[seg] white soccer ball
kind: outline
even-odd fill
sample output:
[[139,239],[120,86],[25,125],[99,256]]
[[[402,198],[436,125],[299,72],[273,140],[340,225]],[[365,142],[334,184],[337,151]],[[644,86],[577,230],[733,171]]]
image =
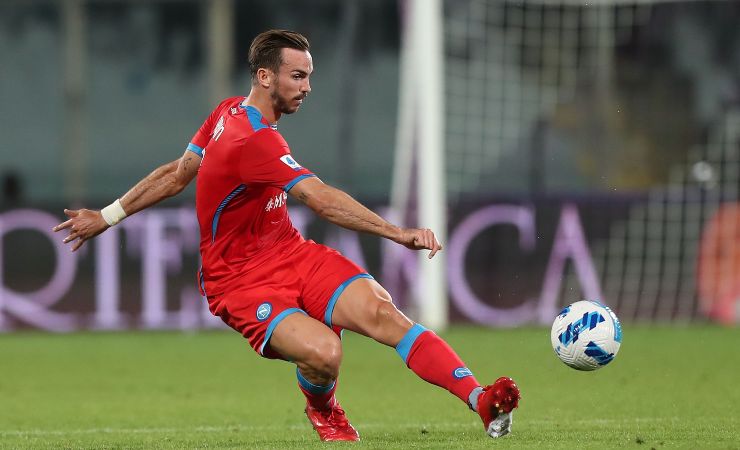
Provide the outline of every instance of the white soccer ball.
[[551,331],[551,343],[559,359],[574,369],[588,371],[595,370],[604,366],[612,361],[618,352],[622,341],[622,331],[620,323],[615,314],[605,305],[595,301],[578,301],[564,308],[555,319]]

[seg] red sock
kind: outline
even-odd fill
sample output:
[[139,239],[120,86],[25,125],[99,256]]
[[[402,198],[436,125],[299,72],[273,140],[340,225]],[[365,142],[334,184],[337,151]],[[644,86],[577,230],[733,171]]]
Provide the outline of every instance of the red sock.
[[331,400],[336,390],[337,380],[333,381],[330,385],[324,386],[315,385],[310,382],[296,369],[299,387],[305,396],[309,405],[316,409],[327,409],[330,405]]
[[397,346],[396,349],[409,368],[421,378],[430,383],[446,389],[469,405],[469,397],[472,391],[480,385],[471,372],[448,344],[433,332],[416,323],[409,331]]

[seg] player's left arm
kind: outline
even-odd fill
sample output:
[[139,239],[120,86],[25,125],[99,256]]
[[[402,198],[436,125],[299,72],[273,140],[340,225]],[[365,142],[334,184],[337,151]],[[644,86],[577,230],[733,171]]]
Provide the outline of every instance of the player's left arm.
[[429,259],[433,257],[442,247],[431,229],[405,228],[399,227],[390,223],[364,206],[345,192],[324,183],[316,177],[308,177],[296,183],[289,191],[291,195],[305,204],[320,216],[335,224],[351,230],[369,233],[386,238],[414,250],[430,249]]

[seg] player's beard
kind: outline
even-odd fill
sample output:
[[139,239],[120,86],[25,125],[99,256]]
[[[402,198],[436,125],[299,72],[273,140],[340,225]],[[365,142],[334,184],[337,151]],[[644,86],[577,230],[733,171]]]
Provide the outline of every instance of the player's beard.
[[283,114],[290,114],[295,113],[298,109],[300,105],[295,107],[291,106],[292,102],[296,100],[301,100],[305,98],[305,94],[288,99],[280,95],[280,86],[276,79],[274,90],[271,93],[271,97],[276,110]]

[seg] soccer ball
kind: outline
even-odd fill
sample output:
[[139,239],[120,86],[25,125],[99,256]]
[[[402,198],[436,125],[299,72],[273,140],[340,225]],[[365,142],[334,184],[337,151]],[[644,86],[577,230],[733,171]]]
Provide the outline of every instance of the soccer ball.
[[560,360],[574,369],[588,371],[595,370],[604,366],[612,361],[618,352],[622,341],[622,332],[620,322],[614,313],[605,305],[595,301],[578,301],[564,308],[555,319],[551,331],[551,342],[554,350]]

